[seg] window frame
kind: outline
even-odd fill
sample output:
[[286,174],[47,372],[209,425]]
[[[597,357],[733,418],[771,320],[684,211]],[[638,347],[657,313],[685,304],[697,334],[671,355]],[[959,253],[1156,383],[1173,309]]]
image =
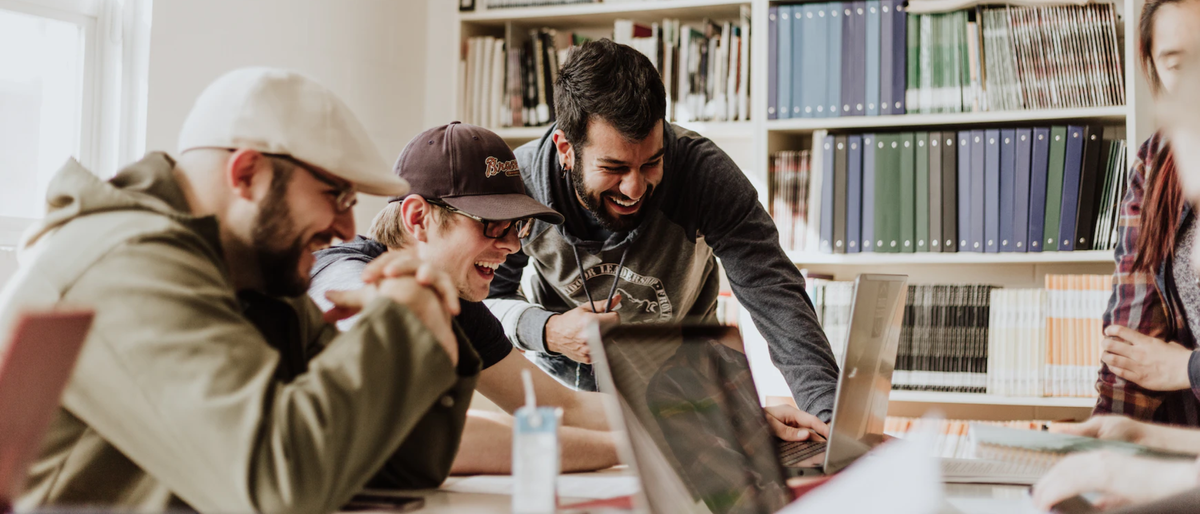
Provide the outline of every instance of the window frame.
[[[83,71],[78,161],[101,178],[109,178],[123,165],[139,158],[145,151],[148,69],[152,0],[0,0],[0,9],[23,14],[66,22],[80,26],[83,32]],[[21,233],[38,219],[0,216],[0,249],[17,247]]]

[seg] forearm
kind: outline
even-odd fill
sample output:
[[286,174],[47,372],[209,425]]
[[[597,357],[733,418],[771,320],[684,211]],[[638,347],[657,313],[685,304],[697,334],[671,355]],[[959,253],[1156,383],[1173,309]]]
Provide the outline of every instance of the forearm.
[[573,391],[573,402],[568,406],[564,406],[563,422],[564,426],[600,431],[607,431],[611,430],[607,420],[603,394],[594,392]]
[[[512,418],[504,414],[472,411],[468,415],[459,452],[453,463],[451,475],[490,474],[511,474],[513,437],[512,432]],[[611,433],[564,426],[559,431],[562,472],[577,472],[604,469],[619,464],[615,441]]]
[[1167,425],[1146,423],[1143,427],[1144,435],[1138,443],[1154,448],[1175,452],[1182,452],[1200,455],[1200,431],[1193,428],[1186,428]]

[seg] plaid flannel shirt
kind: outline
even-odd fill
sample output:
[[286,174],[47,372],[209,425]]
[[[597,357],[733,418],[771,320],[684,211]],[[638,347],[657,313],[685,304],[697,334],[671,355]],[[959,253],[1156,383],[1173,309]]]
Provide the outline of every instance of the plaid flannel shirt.
[[[1147,171],[1146,164],[1155,162],[1155,154],[1164,147],[1161,135],[1156,133],[1140,147],[1135,167],[1129,177],[1127,192],[1120,206],[1113,292],[1103,319],[1104,327],[1114,324],[1125,326],[1147,335],[1167,341],[1174,341],[1195,350],[1195,339],[1188,326],[1171,273],[1170,259],[1161,266],[1157,274],[1133,271]],[[1132,418],[1200,427],[1200,401],[1196,400],[1200,393],[1187,390],[1170,392],[1150,391],[1116,376],[1102,363],[1096,386],[1100,396],[1092,414],[1121,414]]]

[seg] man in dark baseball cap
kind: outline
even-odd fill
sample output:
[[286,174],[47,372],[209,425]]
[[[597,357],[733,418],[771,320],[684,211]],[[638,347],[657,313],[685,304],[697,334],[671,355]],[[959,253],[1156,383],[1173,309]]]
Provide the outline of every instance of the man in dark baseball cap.
[[[412,187],[407,195],[390,198],[389,204],[373,219],[370,238],[359,236],[350,242],[317,252],[309,295],[327,310],[339,296],[362,287],[361,274],[368,263],[389,250],[414,252],[438,270],[449,275],[460,295],[462,310],[455,320],[480,356],[484,367],[477,385],[478,390],[509,413],[524,404],[520,375],[522,370],[530,370],[539,404],[561,406],[564,410],[562,438],[563,472],[602,469],[617,464],[616,446],[608,429],[599,395],[567,389],[515,351],[499,320],[480,302],[486,297],[496,268],[521,248],[520,238],[527,234],[534,219],[557,225],[564,220],[558,212],[526,195],[515,155],[499,136],[483,128],[457,122],[424,131],[407,144],[396,164],[395,173]],[[511,418],[491,413],[469,414],[459,452],[452,473],[511,473]],[[353,316],[339,321],[339,327],[347,331],[356,321]]]

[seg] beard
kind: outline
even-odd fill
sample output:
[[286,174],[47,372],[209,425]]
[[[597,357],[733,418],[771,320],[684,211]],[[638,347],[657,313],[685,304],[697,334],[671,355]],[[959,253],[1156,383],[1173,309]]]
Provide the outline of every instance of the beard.
[[[256,218],[252,236],[253,247],[266,294],[273,296],[298,296],[307,292],[310,281],[307,271],[302,274],[298,268],[303,255],[307,249],[300,235],[293,236],[294,228],[291,211],[286,202],[287,183],[291,173],[279,173],[278,168],[272,180],[270,190]],[[290,244],[281,248],[277,246],[282,242],[291,240]]]
[[[627,232],[640,225],[645,213],[645,204],[650,198],[654,189],[653,185],[647,184],[647,189],[643,195],[637,212],[629,215],[612,215],[604,205],[604,197],[611,197],[626,201],[633,200],[622,194],[603,191],[593,191],[584,183],[583,172],[575,165],[569,172],[576,195],[587,209],[604,229],[613,232]],[[582,163],[582,153],[577,150],[578,161]]]

